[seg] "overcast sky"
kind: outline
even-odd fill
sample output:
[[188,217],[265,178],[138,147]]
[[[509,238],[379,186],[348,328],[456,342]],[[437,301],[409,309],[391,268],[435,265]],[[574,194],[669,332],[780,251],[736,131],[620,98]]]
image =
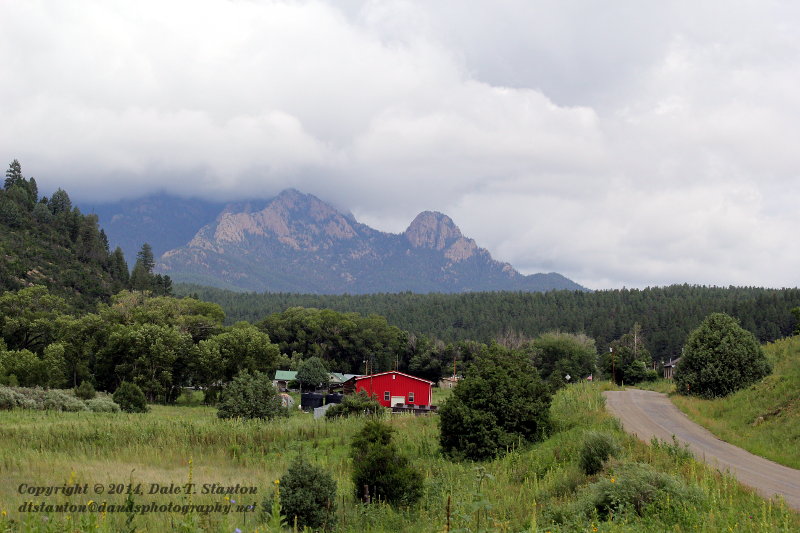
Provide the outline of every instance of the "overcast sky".
[[169,1],[1,0],[0,9],[0,157],[20,159],[25,176],[35,176],[43,194],[63,186],[76,201],[114,200],[159,191],[217,199],[266,198],[289,186],[319,196],[383,231],[401,232],[420,210],[437,210],[450,215],[466,235],[524,273],[556,271],[590,288],[643,287],[685,282],[718,285],[797,286],[800,267],[798,224],[800,189],[800,3],[789,1],[640,1],[505,0]]

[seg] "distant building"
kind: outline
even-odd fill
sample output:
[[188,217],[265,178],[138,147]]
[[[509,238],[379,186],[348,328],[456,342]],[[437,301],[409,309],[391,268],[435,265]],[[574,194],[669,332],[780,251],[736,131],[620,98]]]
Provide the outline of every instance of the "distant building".
[[442,389],[451,389],[455,387],[462,378],[459,376],[451,376],[440,379],[438,383],[438,387]]
[[370,396],[374,395],[381,405],[388,407],[393,407],[399,405],[430,406],[432,402],[432,390],[433,382],[396,371],[387,372],[353,378],[355,386],[355,392],[366,391]]
[[[273,385],[280,391],[287,391],[289,383],[296,380],[297,371],[283,370],[277,370],[273,380]],[[329,387],[334,388],[341,387],[344,383],[350,379],[359,376],[356,374],[344,374],[331,372],[329,375]]]
[[663,370],[663,375],[664,379],[673,379],[674,375],[674,371],[677,365],[681,358],[679,357],[673,360],[671,359],[668,363],[664,365]]

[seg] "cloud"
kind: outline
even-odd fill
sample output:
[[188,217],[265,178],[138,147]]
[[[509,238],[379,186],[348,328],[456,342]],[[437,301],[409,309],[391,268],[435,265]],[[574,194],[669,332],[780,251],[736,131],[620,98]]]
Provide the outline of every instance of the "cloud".
[[12,21],[0,35],[0,145],[8,160],[17,157],[45,191],[64,186],[74,198],[97,201],[160,191],[227,199],[267,197],[289,186],[316,194],[383,230],[402,231],[420,209],[445,211],[478,243],[525,272],[558,271],[593,288],[691,282],[715,284],[795,285],[800,255],[791,245],[800,186],[796,148],[800,140],[796,25],[800,8],[782,3],[664,2],[655,7],[631,0],[610,6],[580,2],[511,0],[493,4],[468,0],[416,1],[229,1],[137,2],[76,0],[70,3],[12,0],[0,3],[0,17]]

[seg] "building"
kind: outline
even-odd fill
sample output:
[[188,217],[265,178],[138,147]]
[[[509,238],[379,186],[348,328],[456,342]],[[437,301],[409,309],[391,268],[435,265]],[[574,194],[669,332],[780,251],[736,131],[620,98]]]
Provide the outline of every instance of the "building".
[[671,359],[668,363],[663,366],[663,375],[664,379],[673,379],[674,375],[674,371],[679,362],[681,358],[679,357],[673,360]]
[[448,377],[441,378],[438,384],[439,388],[444,389],[452,389],[457,385],[461,378],[460,376],[452,376]]
[[380,404],[386,407],[393,407],[398,405],[423,406],[430,406],[432,402],[432,390],[433,382],[396,371],[391,371],[353,378],[355,382],[355,392],[364,391],[376,397]]
[[[281,370],[277,370],[273,382],[274,386],[280,391],[287,391],[289,383],[296,380],[297,371]],[[340,387],[348,380],[358,375],[352,374],[344,374],[331,372],[329,375],[329,388],[335,388]]]

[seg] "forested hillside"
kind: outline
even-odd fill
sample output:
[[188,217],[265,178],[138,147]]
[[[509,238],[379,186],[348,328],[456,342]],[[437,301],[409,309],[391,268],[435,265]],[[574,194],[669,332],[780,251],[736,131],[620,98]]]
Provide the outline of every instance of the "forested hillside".
[[143,242],[131,274],[123,253],[119,247],[110,253],[107,236],[98,224],[98,217],[93,214],[85,215],[73,205],[67,192],[59,188],[51,197],[40,196],[35,178],[24,178],[19,161],[14,160],[6,171],[4,185],[0,193],[0,291],[16,290],[35,285],[46,286],[52,295],[62,297],[67,308],[86,310],[94,309],[98,302],[108,303],[112,295],[124,289],[150,290],[157,294],[165,295],[171,293],[171,279],[167,276],[152,273],[155,264],[151,247]]
[[601,352],[606,350],[609,343],[626,333],[638,322],[641,326],[649,349],[656,361],[679,355],[687,335],[711,312],[725,312],[735,317],[763,343],[792,334],[796,319],[790,310],[800,305],[800,289],[769,289],[745,287],[714,287],[679,285],[660,288],[609,290],[590,293],[577,291],[553,291],[545,293],[502,292],[455,294],[427,294],[321,295],[240,293],[189,285],[176,285],[177,294],[194,294],[204,300],[221,304],[229,322],[244,320],[256,322],[271,314],[296,306],[324,308],[367,315],[374,314],[385,316],[389,323],[401,329],[451,342],[466,340],[485,342],[495,339],[522,335],[532,337],[547,331],[582,332],[595,339]]
[[0,193],[0,290],[14,290],[34,284],[45,285],[55,294],[64,297],[68,303],[82,309],[93,307],[98,300],[107,301],[112,294],[124,288],[128,281],[128,267],[120,250],[109,253],[107,239],[95,215],[83,215],[72,203],[66,191],[59,189],[49,197],[40,197],[35,179],[23,177],[20,163],[15,159],[7,170],[3,189]]

